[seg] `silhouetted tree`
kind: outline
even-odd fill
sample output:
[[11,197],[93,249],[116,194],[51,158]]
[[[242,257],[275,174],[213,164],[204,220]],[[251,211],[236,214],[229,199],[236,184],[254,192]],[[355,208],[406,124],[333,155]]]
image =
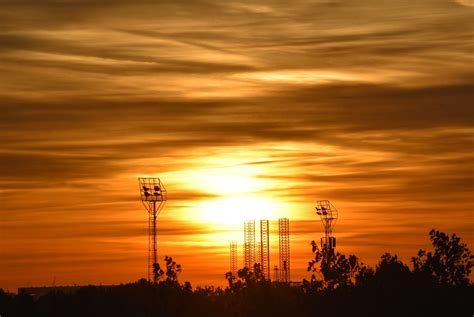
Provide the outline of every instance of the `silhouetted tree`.
[[174,261],[173,261],[172,257],[167,256],[166,255],[164,259],[165,261],[166,271],[163,270],[159,264],[160,263],[154,263],[153,266],[153,272],[155,280],[157,281],[164,280],[160,282],[179,284],[178,279],[178,274],[180,274],[182,269],[180,264],[178,264]]
[[159,281],[163,275],[164,273],[164,272],[161,268],[159,264],[160,263],[154,263],[153,266],[153,271],[154,281]]
[[[245,267],[237,271],[237,284],[241,285],[242,287],[246,287],[260,283],[264,283],[265,282],[265,278],[263,272],[262,272],[260,264],[256,263],[255,263],[252,270],[246,267]],[[230,277],[234,277],[232,276],[227,276]]]
[[457,286],[469,285],[469,275],[473,266],[473,258],[466,244],[461,243],[461,239],[454,234],[450,237],[444,233],[434,229],[429,232],[432,245],[434,249],[434,253],[420,249],[417,256],[412,258],[415,273],[421,275],[427,276],[434,279],[441,284]]
[[391,255],[390,253],[386,253],[381,256],[381,259],[377,265],[375,273],[376,277],[384,275],[389,276],[393,278],[397,278],[402,276],[406,276],[410,274],[410,269],[403,262],[399,260],[397,255]]
[[[303,280],[303,287],[305,291],[309,292],[321,289],[326,289],[330,290],[340,287],[354,286],[358,280],[360,285],[373,271],[362,263],[359,263],[359,259],[354,255],[349,255],[347,258],[345,255],[328,248],[324,247],[321,250],[313,240],[311,243],[313,253],[316,255],[308,264],[307,270],[313,273],[310,281]],[[322,279],[318,281],[316,273],[321,275]]]
[[365,265],[361,262],[359,266],[359,270],[356,275],[356,277],[355,286],[360,287],[368,286],[373,283],[375,276],[375,271],[372,267]]
[[391,255],[390,253],[386,253],[382,255],[380,260],[376,267],[375,276],[375,281],[379,289],[383,289],[388,295],[392,292],[400,290],[409,285],[412,277],[409,267],[399,260],[397,255]]
[[166,267],[166,272],[165,274],[166,278],[165,282],[176,283],[178,283],[178,274],[181,273],[182,269],[181,270],[181,265],[176,263],[177,262],[173,261],[172,257],[167,256],[165,257]]
[[225,277],[228,282],[228,286],[227,290],[231,292],[234,292],[240,290],[242,286],[242,281],[238,280],[237,281],[237,276],[236,276],[231,272],[227,272],[226,274],[225,272]]

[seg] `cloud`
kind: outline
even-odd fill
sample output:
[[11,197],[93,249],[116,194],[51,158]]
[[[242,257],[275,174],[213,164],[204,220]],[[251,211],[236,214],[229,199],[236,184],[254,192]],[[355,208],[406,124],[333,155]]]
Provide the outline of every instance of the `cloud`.
[[472,0],[455,0],[455,2],[464,6],[470,7],[474,7],[474,1]]

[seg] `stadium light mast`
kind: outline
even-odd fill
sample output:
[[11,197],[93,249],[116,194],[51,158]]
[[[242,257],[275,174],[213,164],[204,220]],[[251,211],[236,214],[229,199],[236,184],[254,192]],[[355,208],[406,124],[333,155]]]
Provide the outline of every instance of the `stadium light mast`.
[[336,246],[336,238],[332,236],[332,231],[335,225],[338,218],[338,212],[336,208],[327,200],[321,200],[317,201],[316,214],[319,215],[325,231],[325,236],[321,238],[321,248],[334,249]]
[[143,204],[149,215],[149,232],[148,255],[148,280],[151,281],[153,277],[153,282],[156,283],[157,281],[153,272],[154,265],[157,264],[157,237],[156,222],[158,214],[160,213],[167,200],[167,192],[163,184],[159,178],[138,178],[139,182],[140,197]]

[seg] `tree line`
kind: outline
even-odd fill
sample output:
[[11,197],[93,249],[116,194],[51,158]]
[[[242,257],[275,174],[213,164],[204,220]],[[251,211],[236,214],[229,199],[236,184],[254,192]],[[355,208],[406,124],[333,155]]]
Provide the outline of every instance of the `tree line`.
[[473,265],[473,257],[468,248],[456,234],[449,235],[433,229],[429,233],[433,250],[420,250],[411,259],[409,267],[395,255],[384,253],[374,268],[362,263],[356,255],[345,255],[332,249],[321,248],[313,241],[311,245],[314,256],[308,263],[309,278],[303,280],[300,288],[283,283],[273,283],[265,278],[258,264],[251,268],[242,268],[235,277],[231,272],[224,273],[228,286],[224,288],[210,286],[193,288],[189,282],[180,282],[179,277],[182,267],[170,257],[165,257],[165,266],[155,265],[153,271],[159,283],[154,284],[143,279],[136,282],[112,287],[88,286],[69,294],[59,291],[53,291],[35,300],[26,293],[10,294],[0,289],[0,313],[1,317],[28,316],[82,316],[223,316],[227,317],[240,316],[395,316],[474,316],[474,288],[469,278]]

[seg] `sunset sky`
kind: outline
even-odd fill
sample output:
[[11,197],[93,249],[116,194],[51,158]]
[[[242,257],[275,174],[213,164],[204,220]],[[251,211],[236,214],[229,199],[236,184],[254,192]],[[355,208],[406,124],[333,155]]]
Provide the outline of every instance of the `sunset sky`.
[[139,201],[138,176],[159,176],[168,190],[168,201],[158,219],[158,257],[169,255],[184,266],[180,280],[189,280],[194,285],[225,285],[224,275],[229,269],[229,240],[243,241],[243,221],[250,218],[271,220],[271,264],[277,264],[277,218],[290,217],[292,281],[310,277],[305,268],[311,257],[310,240],[319,240],[324,231],[314,209],[317,200],[328,199],[339,209],[339,219],[334,230],[340,252],[357,254],[363,262],[374,265],[383,252],[397,253],[407,264],[419,248],[428,248],[430,228],[459,235],[474,248],[473,188],[474,6],[473,0],[311,0],[275,1],[49,0],[0,0],[0,287],[12,291],[21,286],[125,283],[147,276],[148,214]]

